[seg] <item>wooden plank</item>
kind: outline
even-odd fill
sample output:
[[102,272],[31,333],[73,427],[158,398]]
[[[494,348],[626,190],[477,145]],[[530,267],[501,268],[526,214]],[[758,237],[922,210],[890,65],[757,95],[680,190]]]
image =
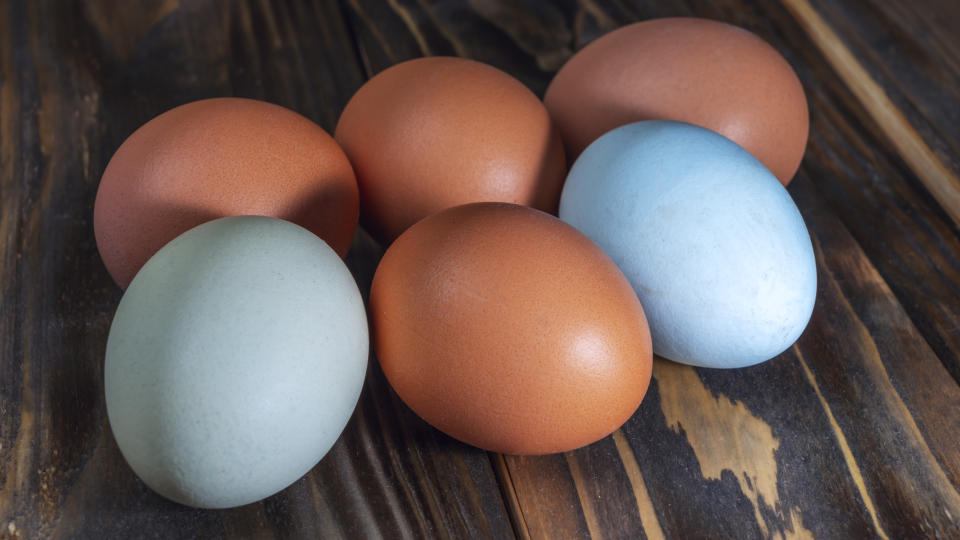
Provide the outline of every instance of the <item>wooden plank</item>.
[[[935,534],[949,536],[960,534],[960,519],[956,516],[960,505],[960,452],[955,435],[960,431],[960,389],[924,341],[877,272],[862,255],[854,241],[806,184],[799,184],[793,195],[808,210],[805,216],[815,229],[816,246],[823,260],[821,277],[839,302],[836,310],[823,310],[810,331],[801,338],[799,359],[813,372],[814,385],[823,396],[845,433],[885,527],[895,539]],[[916,513],[911,520],[901,519],[904,500]],[[854,354],[862,357],[862,365],[852,364],[849,359]]]
[[939,158],[914,129],[903,113],[893,103],[882,88],[867,72],[839,37],[807,0],[787,0],[785,4],[847,86],[881,129],[889,141],[956,224],[960,224],[960,181]]
[[845,2],[825,2],[821,0],[804,0],[818,17],[822,18],[838,34],[838,39],[850,52],[874,83],[878,85],[897,109],[905,115],[910,125],[956,178],[960,173],[960,109],[956,105],[960,98],[960,43],[956,30],[960,25],[960,4],[949,0],[926,0],[920,4],[904,0]]
[[[261,537],[508,537],[513,534],[488,455],[438,434],[401,405],[372,360],[362,401],[342,438],[317,468],[286,491],[259,504],[218,512],[195,510],[166,501],[147,489],[124,463],[108,428],[103,402],[102,359],[109,323],[120,296],[99,260],[92,232],[92,207],[101,172],[115,149],[140,124],[172,106],[203,97],[238,94],[290,106],[332,131],[341,109],[364,76],[337,2],[258,2],[147,0],[138,3],[27,1],[0,2],[0,276],[0,508],[0,536],[105,538],[145,536],[170,538]],[[365,292],[381,254],[380,248],[360,232],[347,261]]]
[[[552,76],[552,72],[570,55],[565,42],[571,33],[563,27],[565,16],[561,8],[533,0],[482,2],[436,2],[401,0],[375,1],[347,0],[348,13],[366,69],[371,76],[400,61],[423,56],[466,56],[492,65],[512,74],[541,96]],[[515,37],[518,33],[528,36],[535,35],[537,40],[518,41]],[[541,51],[547,58],[533,56],[527,51]],[[510,26],[512,21],[520,21],[522,28]],[[560,53],[552,52],[559,47]]]
[[[960,381],[960,312],[960,230],[924,189],[922,183],[909,164],[910,158],[896,155],[881,128],[871,117],[866,107],[840,85],[808,85],[808,98],[811,102],[812,128],[807,160],[809,174],[826,200],[857,240],[955,380]],[[806,49],[803,55],[814,56],[802,62],[806,66],[828,65],[825,59],[815,57],[813,49]],[[827,74],[807,73],[808,77],[826,80]],[[940,117],[940,125],[950,125],[948,117]]]
[[[0,350],[0,536],[316,537],[704,537],[920,537],[960,535],[958,421],[960,366],[960,244],[957,227],[927,190],[926,178],[876,112],[842,79],[805,26],[778,3],[698,0],[680,5],[643,1],[519,2],[345,1],[349,29],[337,3],[145,0],[125,7],[101,0],[68,7],[49,1],[0,4]],[[366,75],[419,54],[464,54],[499,66],[540,93],[570,52],[625,21],[684,13],[724,19],[749,28],[774,44],[797,68],[811,99],[812,133],[807,159],[791,191],[803,211],[816,241],[821,287],[814,319],[799,346],[763,366],[735,371],[697,370],[658,360],[649,397],[622,430],[595,445],[563,455],[529,458],[490,455],[451,440],[426,425],[401,404],[373,363],[361,403],[343,438],[314,471],[287,491],[260,504],[222,512],[204,512],[166,502],[145,488],[124,465],[106,425],[102,399],[101,358],[111,313],[119,297],[96,256],[89,218],[100,171],[123,138],[148,118],[181,102],[216,95],[244,95],[286,104],[331,130],[342,106]],[[949,1],[900,1],[841,4],[810,1],[943,166],[956,175],[955,79],[957,42],[948,33]],[[366,292],[380,248],[361,232],[347,261]]]
[[[920,134],[937,159],[956,179],[960,153],[960,136],[955,119],[958,87],[953,81],[960,81],[960,43],[943,38],[943,28],[919,25],[916,18],[927,20],[942,12],[946,20],[957,20],[956,10],[934,2],[926,9],[904,9],[900,2],[882,2],[842,18],[835,11],[852,9],[855,3],[832,3],[829,10],[817,3],[817,8],[832,23],[873,79],[910,122],[910,127],[884,137],[881,125],[872,120],[865,107],[841,88],[830,89],[827,85],[807,85],[814,125],[807,153],[812,175],[820,190],[876,266],[923,335],[954,377],[960,383],[960,252],[960,230],[921,187],[921,180],[911,167],[909,154],[902,158],[876,149],[890,146],[883,139],[908,139]],[[865,48],[858,33],[848,26],[855,19],[871,39]],[[919,40],[930,33],[936,36],[925,49]],[[844,114],[864,119],[859,123],[843,118]],[[896,38],[898,47],[884,45]],[[815,66],[813,57],[804,64]],[[886,70],[896,67],[897,76]]]
[[[422,54],[459,54],[483,59],[520,78],[538,93],[544,91],[550,75],[573,50],[623,23],[658,16],[695,15],[729,21],[758,33],[785,54],[803,80],[811,104],[812,134],[806,161],[791,190],[807,219],[816,243],[822,284],[813,322],[798,346],[765,365],[734,371],[697,370],[658,360],[654,383],[638,413],[613,437],[561,457],[503,458],[518,502],[514,519],[533,537],[639,536],[658,537],[910,537],[960,534],[957,512],[960,454],[955,441],[960,428],[960,401],[957,326],[960,248],[955,225],[928,192],[915,160],[883,131],[875,113],[847,86],[790,11],[774,3],[730,1],[675,3],[588,0],[563,8],[543,6],[535,18],[523,3],[351,2],[351,22],[372,73],[396,61]],[[472,40],[486,34],[491,23],[509,37],[511,56],[500,58]]]

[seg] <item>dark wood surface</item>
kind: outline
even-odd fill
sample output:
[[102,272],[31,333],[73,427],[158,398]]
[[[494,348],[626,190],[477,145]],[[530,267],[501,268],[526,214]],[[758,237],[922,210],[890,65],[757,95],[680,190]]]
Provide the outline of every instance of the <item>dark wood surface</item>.
[[[239,1],[219,0],[60,1],[0,0],[0,537],[157,538],[333,537],[442,538],[959,538],[960,533],[960,315],[960,4],[952,0],[764,1],[519,0]],[[804,83],[811,109],[811,135],[805,160],[790,190],[810,228],[819,267],[818,298],[812,321],[798,344],[770,363],[735,371],[696,369],[657,359],[650,391],[636,414],[611,437],[571,453],[538,457],[500,456],[463,445],[430,428],[398,401],[373,360],[359,407],[340,441],[314,470],[287,490],[260,503],[225,511],[201,511],[169,503],[146,488],[123,462],[105,419],[101,358],[112,314],[121,295],[99,261],[92,233],[92,206],[100,175],[112,153],[135,128],[166,109],[198,98],[233,95],[263,99],[295,109],[331,131],[346,101],[365,79],[396,62],[423,55],[465,55],[512,73],[541,96],[553,73],[574,51],[606,32],[632,21],[670,15],[695,15],[732,22],[756,32],[784,54]],[[383,249],[360,230],[347,260],[365,294]]]

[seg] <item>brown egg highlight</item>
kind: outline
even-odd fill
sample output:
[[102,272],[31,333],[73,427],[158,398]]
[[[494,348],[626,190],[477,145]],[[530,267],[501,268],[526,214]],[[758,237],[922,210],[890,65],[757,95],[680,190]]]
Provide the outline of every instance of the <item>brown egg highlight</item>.
[[94,228],[98,248],[109,273],[125,289],[142,265],[167,242],[196,225],[220,217],[249,214],[275,217],[292,221],[316,233],[342,256],[347,253],[358,221],[358,191],[351,165],[333,138],[312,121],[283,107],[259,101],[236,98],[215,98],[181,105],[154,118],[133,133],[114,154],[101,179],[94,210]]
[[418,220],[446,208],[477,201],[499,201],[526,205],[555,213],[566,169],[562,142],[542,102],[520,82],[496,68],[464,58],[432,57],[406,61],[377,74],[359,89],[343,111],[334,135],[355,167],[360,188],[362,224],[377,238],[388,243]]
[[645,21],[625,26],[599,38],[574,55],[559,71],[549,86],[544,101],[560,130],[571,163],[594,139],[616,127],[641,120],[662,119],[688,122],[716,131],[742,146],[770,169],[784,185],[789,183],[800,164],[808,138],[809,122],[807,104],[801,84],[792,68],[776,50],[756,35],[729,24],[699,18],[667,18]]
[[490,451],[524,455],[562,452],[589,444],[613,432],[633,414],[646,392],[651,376],[652,348],[646,318],[633,289],[610,258],[576,229],[545,213],[527,207],[501,203],[475,203],[444,210],[417,223],[398,238],[386,252],[374,277],[369,301],[375,350],[386,377],[404,402],[430,424],[457,439]]

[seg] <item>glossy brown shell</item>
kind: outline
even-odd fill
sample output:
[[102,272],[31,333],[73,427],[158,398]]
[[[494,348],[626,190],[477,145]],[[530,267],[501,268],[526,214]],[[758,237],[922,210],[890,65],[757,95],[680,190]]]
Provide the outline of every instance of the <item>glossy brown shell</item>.
[[312,121],[283,107],[254,100],[235,98],[218,98],[188,103],[161,114],[138,129],[117,149],[102,177],[94,208],[94,226],[98,248],[109,273],[125,289],[141,266],[166,243],[188,229],[212,219],[235,215],[262,215],[290,220],[316,233],[343,257],[350,246],[358,219],[358,191],[351,165],[332,137]]
[[793,69],[775,49],[754,34],[729,24],[699,18],[667,18],[646,21],[623,27],[596,40],[572,57],[557,74],[547,91],[544,101],[560,130],[571,163],[595,138],[616,127],[640,120],[663,119],[687,122],[714,130],[738,143],[766,165],[784,185],[790,182],[800,164],[806,145],[809,127],[808,108],[802,87]]
[[647,389],[651,374],[652,350],[648,326],[640,303],[625,277],[600,249],[574,228],[543,212],[516,205],[496,203],[476,203],[445,210],[418,223],[401,235],[386,252],[374,277],[370,298],[375,350],[382,369],[398,394],[420,417],[451,436],[484,449],[511,454],[541,454],[565,451],[594,442],[615,430],[633,414]]
[[566,169],[562,142],[542,102],[518,80],[490,66],[464,58],[434,57],[406,61],[381,72],[361,87],[346,106],[334,134],[353,164],[360,187],[362,223],[374,236],[388,243],[416,221],[448,207],[479,201],[497,201],[528,205],[552,213],[556,210]]

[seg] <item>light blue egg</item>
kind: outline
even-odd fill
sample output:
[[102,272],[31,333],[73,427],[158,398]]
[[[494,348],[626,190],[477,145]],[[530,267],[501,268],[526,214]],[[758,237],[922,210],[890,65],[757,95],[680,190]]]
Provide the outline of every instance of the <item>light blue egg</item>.
[[338,439],[356,406],[365,377],[369,342],[366,315],[360,291],[347,267],[333,249],[305,228],[282,220],[257,216],[236,216],[213,220],[183,233],[157,252],[139,271],[122,298],[110,327],[104,369],[106,408],[112,432],[125,459],[146,484],[165,497],[187,505],[204,508],[228,508],[258,501],[290,485],[316,465]]
[[646,121],[626,125],[606,133],[587,148],[572,167],[562,194],[559,216],[596,242],[620,267],[638,294],[650,323],[655,353],[675,361],[703,367],[732,368],[757,364],[778,355],[797,340],[810,319],[816,294],[816,265],[810,238],[800,213],[785,188],[758,160],[732,141],[709,130],[689,124],[667,121]]

